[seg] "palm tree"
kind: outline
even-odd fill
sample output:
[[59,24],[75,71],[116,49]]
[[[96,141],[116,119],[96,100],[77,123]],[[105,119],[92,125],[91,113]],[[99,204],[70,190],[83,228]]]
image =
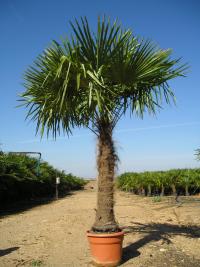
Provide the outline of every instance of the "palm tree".
[[145,182],[147,190],[147,196],[149,196],[149,198],[152,194],[152,189],[154,189],[155,191],[156,185],[156,173],[154,172],[144,172],[142,176],[143,176],[143,181]]
[[177,194],[177,189],[179,181],[181,177],[181,169],[172,169],[168,171],[167,170],[166,175],[167,181],[170,186],[172,191],[172,195],[176,197],[179,192],[179,189]]
[[155,187],[157,192],[160,192],[160,196],[164,196],[165,192],[165,187],[168,186],[166,174],[166,172],[162,171],[156,171],[155,173],[154,171],[154,176],[153,176]]
[[166,102],[170,103],[174,96],[167,81],[179,76],[184,76],[184,72],[187,66],[179,64],[180,59],[171,59],[171,49],[163,50],[149,40],[141,40],[132,34],[131,30],[125,30],[116,22],[112,23],[106,18],[98,19],[96,32],[92,31],[86,18],[71,23],[72,35],[71,39],[66,38],[59,43],[53,40],[52,45],[43,52],[27,70],[25,74],[25,91],[21,96],[24,103],[29,110],[27,116],[37,122],[36,131],[43,135],[46,129],[47,137],[51,131],[54,138],[63,131],[70,135],[74,127],[87,127],[97,136],[98,144],[97,166],[98,170],[98,196],[95,222],[91,230],[97,232],[115,232],[120,229],[114,217],[113,180],[118,159],[113,140],[113,131],[120,118],[128,111],[133,114],[143,117],[146,110],[153,115],[161,105],[163,95]]
[[160,195],[160,196],[164,196],[165,194],[165,189],[168,185],[169,187],[168,183],[167,176],[166,172],[162,171],[160,172],[159,172],[158,176],[161,190]]
[[179,182],[180,186],[182,186],[185,190],[185,196],[189,196],[190,195],[189,190],[192,186],[193,184],[194,186],[195,181],[194,176],[195,178],[195,170],[193,169],[182,169],[181,172],[181,174]]
[[194,187],[193,195],[195,192],[199,192],[200,194],[200,170],[198,169],[194,169],[193,172],[193,189]]
[[196,149],[195,152],[194,156],[195,155],[196,156],[196,160],[199,161],[200,159],[200,149]]

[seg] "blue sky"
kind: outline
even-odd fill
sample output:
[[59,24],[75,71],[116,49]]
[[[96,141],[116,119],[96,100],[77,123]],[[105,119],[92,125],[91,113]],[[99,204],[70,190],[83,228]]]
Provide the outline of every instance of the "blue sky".
[[61,136],[55,141],[44,139],[40,141],[40,137],[35,137],[35,124],[24,121],[26,113],[24,109],[15,108],[17,104],[18,94],[23,91],[23,73],[39,53],[50,44],[52,39],[59,40],[61,36],[71,33],[68,21],[86,15],[91,25],[95,29],[97,17],[105,14],[114,19],[118,18],[124,27],[132,29],[134,34],[155,40],[163,48],[173,48],[175,57],[183,57],[183,62],[189,62],[190,68],[187,78],[179,78],[170,83],[177,98],[177,106],[166,106],[154,117],[145,116],[143,120],[133,117],[126,116],[121,120],[116,129],[114,136],[120,160],[118,173],[128,171],[159,170],[163,169],[200,166],[195,159],[194,150],[200,146],[200,92],[199,88],[200,82],[200,57],[199,53],[200,43],[199,29],[200,25],[200,1],[170,0],[166,1],[162,0],[143,1],[129,0],[120,1],[116,0],[86,1],[46,0],[40,1],[8,0],[0,2],[0,27],[1,31],[0,68],[1,89],[0,122],[1,127],[0,140],[2,151],[40,151],[44,160],[48,161],[56,167],[83,177],[96,177],[96,138],[87,129],[75,130],[72,137]]

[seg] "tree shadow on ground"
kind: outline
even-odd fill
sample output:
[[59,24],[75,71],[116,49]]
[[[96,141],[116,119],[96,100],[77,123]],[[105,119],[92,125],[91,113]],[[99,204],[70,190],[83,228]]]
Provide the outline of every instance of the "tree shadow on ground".
[[[55,197],[45,197],[43,198],[35,198],[27,200],[19,201],[14,202],[16,203],[4,203],[6,204],[1,203],[0,212],[0,216],[1,218],[4,217],[11,215],[20,213],[28,210],[33,208],[37,206],[44,205],[48,204],[54,201],[56,201]],[[73,192],[68,192],[68,193],[61,195],[58,200],[73,195]]]
[[166,243],[169,244],[173,242],[169,239],[174,236],[179,235],[192,238],[199,238],[200,236],[200,227],[193,225],[186,226],[180,225],[170,224],[164,223],[166,224],[156,223],[148,224],[144,224],[136,222],[130,222],[135,225],[133,226],[122,227],[122,230],[126,233],[124,234],[139,233],[146,235],[134,243],[132,243],[123,249],[123,251],[122,264],[133,258],[134,258],[140,255],[140,253],[138,249],[144,246],[152,241],[157,241],[161,240]]
[[20,248],[18,247],[13,247],[5,249],[0,249],[0,257],[2,257],[6,255],[11,253],[16,250]]

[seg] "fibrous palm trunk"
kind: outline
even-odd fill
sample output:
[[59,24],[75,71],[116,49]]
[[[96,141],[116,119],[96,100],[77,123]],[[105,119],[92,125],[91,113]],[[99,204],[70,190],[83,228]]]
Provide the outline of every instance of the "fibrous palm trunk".
[[172,192],[173,196],[176,196],[177,193],[175,184],[172,184],[171,187],[172,188]]
[[115,220],[114,211],[114,194],[113,190],[114,184],[113,185],[114,180],[115,164],[116,166],[117,157],[115,153],[114,144],[112,138],[112,130],[111,126],[107,123],[101,123],[99,128],[98,147],[98,156],[97,160],[98,176],[98,189],[97,202],[96,219],[91,231],[100,232],[118,232],[119,228]]
[[187,185],[185,185],[185,195],[188,196],[189,196],[189,186]]
[[143,186],[140,190],[140,194],[144,196],[145,194],[145,190]]
[[162,183],[160,196],[164,196],[164,194],[165,188],[163,184]]
[[152,191],[151,189],[151,185],[149,183],[148,187],[148,191],[147,195],[150,196],[151,196],[151,192],[152,194],[151,190]]

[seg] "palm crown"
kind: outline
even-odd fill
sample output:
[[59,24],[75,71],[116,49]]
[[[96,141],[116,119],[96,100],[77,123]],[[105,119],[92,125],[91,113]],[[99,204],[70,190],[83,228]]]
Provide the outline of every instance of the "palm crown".
[[122,30],[120,25],[116,21],[111,25],[110,21],[105,19],[98,21],[97,33],[93,33],[90,29],[86,18],[81,18],[80,22],[76,20],[74,24],[71,23],[73,34],[70,40],[64,39],[61,44],[55,42],[40,55],[39,55],[33,65],[29,67],[25,74],[25,85],[26,91],[21,95],[25,105],[30,109],[27,115],[37,122],[37,132],[40,128],[42,135],[47,128],[47,134],[52,131],[54,138],[62,129],[69,134],[75,126],[84,126],[89,128],[97,134],[99,127],[101,121],[108,122],[113,129],[121,116],[130,108],[131,113],[135,112],[142,117],[145,110],[155,113],[156,108],[162,104],[162,95],[168,104],[173,94],[167,82],[171,79],[178,76],[183,76],[187,65],[179,65],[179,59],[174,60],[170,58],[171,53],[170,49],[162,50],[149,40],[145,41],[134,36],[130,30]]

